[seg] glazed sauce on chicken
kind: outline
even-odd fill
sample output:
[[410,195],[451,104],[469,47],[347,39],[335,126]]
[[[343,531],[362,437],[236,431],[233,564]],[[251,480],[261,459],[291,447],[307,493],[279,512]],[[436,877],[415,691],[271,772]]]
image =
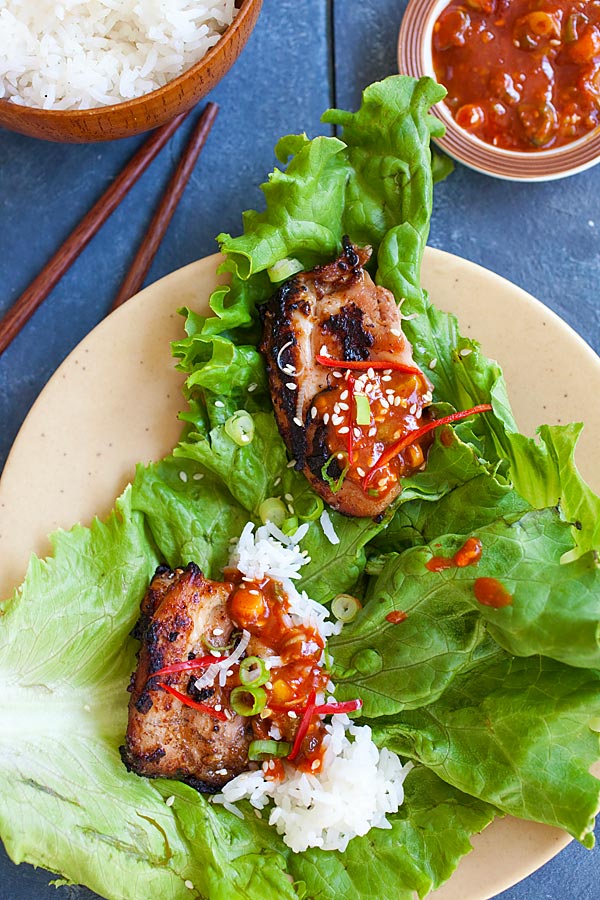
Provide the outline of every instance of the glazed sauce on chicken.
[[[331,388],[316,397],[313,405],[314,417],[324,423],[331,462],[325,468],[324,475],[334,482],[336,474],[342,469],[347,479],[361,486],[367,473],[377,464],[387,446],[421,427],[424,408],[432,402],[430,387],[424,375],[396,371],[391,368],[376,369],[372,367],[363,372],[347,369],[342,362],[339,368],[331,371]],[[427,439],[410,444],[386,464],[380,466],[369,488],[371,495],[383,498],[396,487],[400,479],[410,475],[424,467],[426,445],[431,441]]]
[[[268,739],[274,732],[284,740],[293,740],[302,714],[312,692],[321,693],[326,691],[329,684],[329,676],[322,666],[324,640],[314,629],[294,624],[286,595],[279,582],[267,577],[262,582],[242,580],[240,574],[228,575],[237,584],[228,601],[228,612],[235,625],[249,632],[251,637],[248,653],[252,652],[267,660],[271,658],[277,662],[269,668],[269,679],[264,686],[267,694],[266,706],[259,716],[254,717],[252,725],[255,739]],[[323,750],[322,743],[326,731],[322,722],[317,716],[310,724],[299,755],[294,764],[298,769],[315,772],[320,769]],[[276,777],[280,767],[276,766],[271,777]]]

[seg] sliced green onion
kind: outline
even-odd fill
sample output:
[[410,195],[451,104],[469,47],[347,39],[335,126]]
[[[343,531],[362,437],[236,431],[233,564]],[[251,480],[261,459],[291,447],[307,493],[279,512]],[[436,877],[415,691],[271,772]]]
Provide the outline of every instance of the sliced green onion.
[[299,527],[299,521],[297,516],[290,516],[284,521],[280,527],[282,532],[287,535],[291,535],[295,533]]
[[254,422],[251,415],[246,410],[238,410],[226,421],[224,427],[227,434],[238,446],[245,446],[252,442],[254,435]]
[[264,500],[259,507],[258,513],[264,525],[269,521],[278,527],[282,526],[288,514],[285,504],[279,498],[271,497]]
[[270,281],[275,283],[289,279],[295,274],[302,271],[304,267],[298,259],[292,258],[285,258],[280,260],[271,267],[266,270]]
[[369,425],[371,420],[371,412],[369,399],[365,394],[355,393],[354,397],[356,405],[356,415],[355,420],[357,425]]
[[322,499],[316,494],[310,494],[306,506],[306,511],[303,511],[304,505],[301,499],[295,501],[295,509],[299,519],[309,522],[316,521],[321,515],[324,509],[324,504]]
[[255,740],[250,743],[248,750],[248,758],[251,760],[262,760],[267,757],[286,757],[289,753],[291,749],[291,744],[283,741],[265,740]]
[[333,614],[337,620],[344,623],[348,623],[354,620],[358,612],[363,606],[355,596],[343,593],[337,595],[332,602],[331,609]]
[[264,660],[256,656],[251,656],[246,658],[240,663],[239,672],[239,677],[242,685],[256,687],[265,684],[269,679],[269,671],[266,666]]
[[245,717],[249,717],[259,713],[265,708],[267,697],[266,691],[261,687],[251,687],[242,685],[233,689],[230,695],[230,704],[233,710],[238,714]]
[[340,489],[347,474],[350,468],[349,463],[346,465],[338,479],[336,481],[328,472],[329,468],[332,462],[336,459],[336,455],[331,455],[321,469],[321,475],[324,481],[329,485],[330,489],[333,494],[337,493]]

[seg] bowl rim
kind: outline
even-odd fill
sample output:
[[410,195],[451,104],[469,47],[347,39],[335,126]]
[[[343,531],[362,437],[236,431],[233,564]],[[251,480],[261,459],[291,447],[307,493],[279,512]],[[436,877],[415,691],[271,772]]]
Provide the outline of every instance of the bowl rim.
[[209,69],[214,59],[218,57],[225,44],[229,43],[246,24],[246,19],[252,15],[256,6],[260,7],[263,0],[241,0],[238,13],[216,43],[207,51],[203,57],[164,85],[141,96],[107,105],[85,109],[68,110],[44,109],[10,102],[8,98],[0,98],[3,118],[10,119],[12,114],[17,118],[23,117],[23,112],[33,120],[42,119],[46,122],[73,122],[79,120],[103,117],[118,109],[134,112],[145,105],[150,99],[154,100],[176,91],[186,83],[191,76],[204,69]]
[[[561,147],[529,152],[509,150],[489,144],[457,125],[447,105],[442,101],[433,107],[432,112],[445,126],[445,135],[434,138],[435,143],[456,160],[476,171],[504,180],[533,182],[555,180],[584,171],[600,162],[600,126],[580,138]],[[452,0],[410,0],[402,19],[398,40],[398,64],[400,72],[417,77],[428,76],[435,79],[431,48],[433,26],[439,15]]]

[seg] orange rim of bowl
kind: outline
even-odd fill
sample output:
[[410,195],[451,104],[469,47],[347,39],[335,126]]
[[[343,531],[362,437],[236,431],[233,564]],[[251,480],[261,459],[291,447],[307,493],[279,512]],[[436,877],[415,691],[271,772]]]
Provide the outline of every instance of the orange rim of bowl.
[[38,117],[42,118],[46,121],[54,119],[58,122],[73,121],[98,116],[105,116],[116,109],[134,111],[143,106],[151,98],[157,98],[173,91],[184,85],[197,72],[205,68],[210,69],[212,63],[222,50],[224,44],[233,40],[246,24],[246,20],[254,15],[255,11],[259,11],[263,0],[244,0],[238,12],[232,23],[227,28],[214,46],[210,48],[203,57],[169,82],[155,90],[130,100],[124,100],[110,105],[76,110],[52,110],[7,103],[3,110],[4,114],[14,108],[15,112],[26,110],[33,120]]
[[[456,124],[447,105],[443,101],[433,106],[432,113],[442,121],[446,129],[444,136],[434,138],[435,143],[456,160],[477,171],[502,179],[518,181],[544,181],[562,178],[582,171],[600,162],[600,127],[572,143],[554,150],[523,152],[505,150],[485,143]],[[440,13],[451,0],[410,0],[402,21],[398,41],[398,65],[401,73],[416,77],[429,76],[435,78],[431,50],[433,26]]]

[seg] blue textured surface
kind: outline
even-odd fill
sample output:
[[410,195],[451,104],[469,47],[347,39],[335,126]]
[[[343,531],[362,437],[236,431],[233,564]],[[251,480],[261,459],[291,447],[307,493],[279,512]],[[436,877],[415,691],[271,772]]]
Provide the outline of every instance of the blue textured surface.
[[[222,106],[219,118],[148,277],[149,282],[217,249],[213,238],[220,231],[239,232],[242,210],[261,205],[258,187],[274,164],[273,146],[280,135],[290,132],[325,133],[319,115],[330,105],[356,108],[363,86],[396,71],[397,30],[407,3],[391,0],[264,0],[264,9],[251,41],[233,70],[210,97]],[[600,281],[600,167],[559,182],[536,185],[509,184],[486,178],[459,166],[451,178],[437,188],[430,243],[490,268],[531,292],[569,322],[597,351],[600,347],[598,288]],[[191,127],[190,120],[152,166],[0,360],[0,468],[33,401],[62,360],[108,310]],[[140,144],[141,138],[98,145],[73,146],[44,143],[0,130],[0,225],[4,241],[0,261],[0,315],[13,302]],[[597,900],[600,896],[600,855],[572,844],[542,870],[501,895],[502,900]],[[81,887],[49,887],[49,874],[26,865],[15,867],[0,850],[0,900],[86,900],[95,896]]]

